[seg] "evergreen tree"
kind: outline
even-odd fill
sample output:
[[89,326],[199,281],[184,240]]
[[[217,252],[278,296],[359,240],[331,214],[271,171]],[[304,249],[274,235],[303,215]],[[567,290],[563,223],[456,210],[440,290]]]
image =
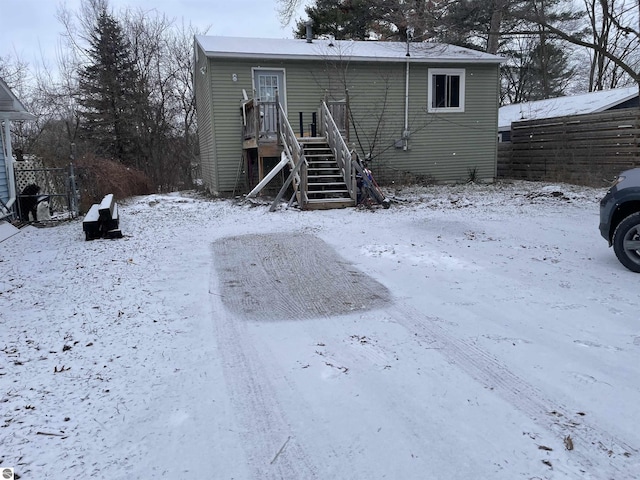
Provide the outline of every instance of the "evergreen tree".
[[139,155],[139,130],[144,113],[145,97],[139,75],[131,58],[130,46],[123,34],[120,24],[104,9],[99,12],[90,40],[90,49],[86,52],[92,62],[80,70],[79,95],[80,113],[82,121],[82,135],[93,140],[98,149],[97,154],[114,158],[127,165],[141,167]]
[[503,90],[502,103],[518,103],[557,97],[564,95],[572,77],[575,73],[575,68],[569,66],[569,60],[567,51],[554,42],[548,40],[544,41],[528,39],[524,41],[519,50],[514,49],[507,52],[507,61],[501,66],[501,73]]
[[[372,8],[371,2],[367,0],[317,0],[315,4],[304,8],[308,18],[312,23],[314,35],[331,35],[337,40],[351,39],[356,40],[367,40],[378,15],[376,7]],[[306,21],[299,20],[296,25],[295,35],[299,38],[306,38]]]
[[[305,8],[308,19],[312,21],[314,34],[321,35],[332,35],[336,40],[345,39],[364,40],[369,39],[406,41],[410,31],[414,32],[410,39],[413,41],[426,39],[430,17],[426,13],[440,11],[433,3],[427,0],[316,0],[315,4]],[[304,38],[306,30],[305,20],[298,20],[294,34],[299,38]]]
[[547,40],[538,43],[531,53],[532,65],[532,75],[529,100],[535,100],[553,98],[561,96],[565,94],[565,90],[571,78],[574,74],[575,68],[569,66],[567,50],[561,47],[554,42]]

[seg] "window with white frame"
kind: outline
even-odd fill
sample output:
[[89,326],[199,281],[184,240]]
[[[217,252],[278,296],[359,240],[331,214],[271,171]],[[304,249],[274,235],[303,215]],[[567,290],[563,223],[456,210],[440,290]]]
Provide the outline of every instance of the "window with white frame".
[[428,112],[464,112],[465,104],[465,69],[429,69],[428,102]]

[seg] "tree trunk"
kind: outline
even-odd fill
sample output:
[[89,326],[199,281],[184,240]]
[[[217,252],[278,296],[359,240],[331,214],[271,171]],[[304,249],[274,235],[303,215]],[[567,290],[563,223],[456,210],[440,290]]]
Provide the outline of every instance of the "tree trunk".
[[490,23],[490,29],[487,44],[487,53],[493,54],[497,54],[499,46],[499,44],[503,14],[509,0],[495,0]]

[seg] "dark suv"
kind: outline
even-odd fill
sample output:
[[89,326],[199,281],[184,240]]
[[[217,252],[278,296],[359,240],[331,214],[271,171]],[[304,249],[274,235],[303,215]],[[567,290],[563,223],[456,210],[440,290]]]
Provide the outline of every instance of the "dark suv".
[[600,203],[600,223],[599,228],[602,236],[609,242],[609,246],[613,246],[616,256],[623,265],[632,271],[640,273],[640,168],[635,168],[623,172],[619,175]]

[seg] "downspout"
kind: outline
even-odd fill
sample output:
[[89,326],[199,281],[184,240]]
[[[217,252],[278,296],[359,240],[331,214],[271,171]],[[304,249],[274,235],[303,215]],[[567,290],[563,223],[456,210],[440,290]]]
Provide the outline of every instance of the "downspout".
[[17,197],[15,185],[15,181],[13,163],[14,163],[11,145],[10,128],[10,122],[8,118],[5,118],[4,123],[4,142],[3,142],[5,153],[5,165],[7,173],[7,177],[9,193],[9,198],[6,204],[6,206],[9,210],[15,202]]
[[403,150],[408,150],[408,140],[410,135],[409,128],[409,86],[410,64],[409,65],[410,57],[410,53],[409,49],[410,45],[410,34],[411,33],[407,32],[407,48],[406,57],[405,98],[404,126],[402,137],[403,141]]
[[405,108],[404,125],[403,138],[404,140],[403,149],[406,150],[408,149],[409,127],[409,69],[409,60],[407,57],[406,66],[405,93]]

